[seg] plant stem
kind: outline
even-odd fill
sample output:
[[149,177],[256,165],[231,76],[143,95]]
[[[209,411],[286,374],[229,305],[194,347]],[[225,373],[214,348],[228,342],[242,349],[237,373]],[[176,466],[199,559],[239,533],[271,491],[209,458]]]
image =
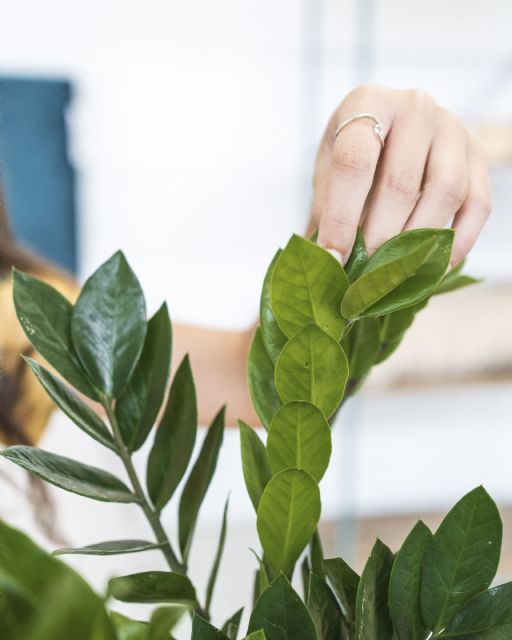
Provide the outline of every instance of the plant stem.
[[179,561],[173,550],[168,537],[161,523],[159,513],[153,509],[145,495],[132,461],[130,452],[125,445],[119,427],[119,425],[111,404],[109,400],[105,399],[102,403],[110,423],[117,448],[131,483],[133,490],[139,501],[139,504],[143,511],[154,533],[159,544],[163,545],[161,550],[164,555],[171,570],[180,573],[185,573],[185,568]]

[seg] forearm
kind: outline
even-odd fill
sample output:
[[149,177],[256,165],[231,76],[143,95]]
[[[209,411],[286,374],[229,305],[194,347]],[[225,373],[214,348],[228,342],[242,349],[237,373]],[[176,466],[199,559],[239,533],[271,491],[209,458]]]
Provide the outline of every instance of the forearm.
[[208,426],[222,404],[227,403],[226,421],[228,426],[234,426],[238,417],[254,426],[260,423],[252,407],[247,387],[246,374],[248,352],[253,331],[224,331],[173,323],[173,369],[177,368],[185,354],[189,354],[196,384],[199,416],[199,423]]

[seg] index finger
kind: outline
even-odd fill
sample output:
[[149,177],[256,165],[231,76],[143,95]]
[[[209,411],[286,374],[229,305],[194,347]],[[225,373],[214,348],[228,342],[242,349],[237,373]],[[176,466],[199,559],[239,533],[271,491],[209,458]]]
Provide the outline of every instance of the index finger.
[[319,223],[318,244],[329,249],[333,249],[341,254],[342,262],[346,262],[350,254],[354,242],[358,224],[368,195],[372,185],[381,150],[381,144],[373,129],[375,123],[368,119],[354,121],[341,131],[334,142],[329,171],[327,178],[323,207]]

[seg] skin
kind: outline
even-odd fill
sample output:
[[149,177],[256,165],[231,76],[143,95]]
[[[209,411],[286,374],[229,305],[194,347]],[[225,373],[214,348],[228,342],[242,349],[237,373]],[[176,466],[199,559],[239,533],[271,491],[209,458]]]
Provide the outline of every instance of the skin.
[[[314,176],[314,200],[308,232],[319,229],[318,242],[344,263],[349,258],[358,225],[362,227],[368,249],[371,254],[387,240],[406,229],[452,226],[456,230],[452,266],[464,259],[483,228],[491,209],[488,173],[482,153],[460,120],[452,113],[441,107],[427,94],[421,91],[401,91],[366,84],[349,93],[331,117],[318,152]],[[246,382],[246,361],[253,329],[243,332],[224,332],[180,325],[175,328],[175,367],[185,353],[189,352],[196,379],[201,424],[209,424],[223,399],[228,399],[227,422],[233,426],[240,417],[253,426],[260,423],[250,403]],[[375,114],[383,125],[386,143],[383,150],[373,130],[372,120],[362,120],[349,125],[335,138],[335,131],[342,122],[356,114],[365,112]]]

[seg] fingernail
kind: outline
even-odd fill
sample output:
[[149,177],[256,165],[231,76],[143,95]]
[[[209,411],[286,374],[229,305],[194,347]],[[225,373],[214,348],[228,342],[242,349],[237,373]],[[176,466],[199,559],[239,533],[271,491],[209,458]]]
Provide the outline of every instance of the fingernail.
[[328,248],[326,250],[341,264],[343,264],[343,258],[340,252],[334,249]]

